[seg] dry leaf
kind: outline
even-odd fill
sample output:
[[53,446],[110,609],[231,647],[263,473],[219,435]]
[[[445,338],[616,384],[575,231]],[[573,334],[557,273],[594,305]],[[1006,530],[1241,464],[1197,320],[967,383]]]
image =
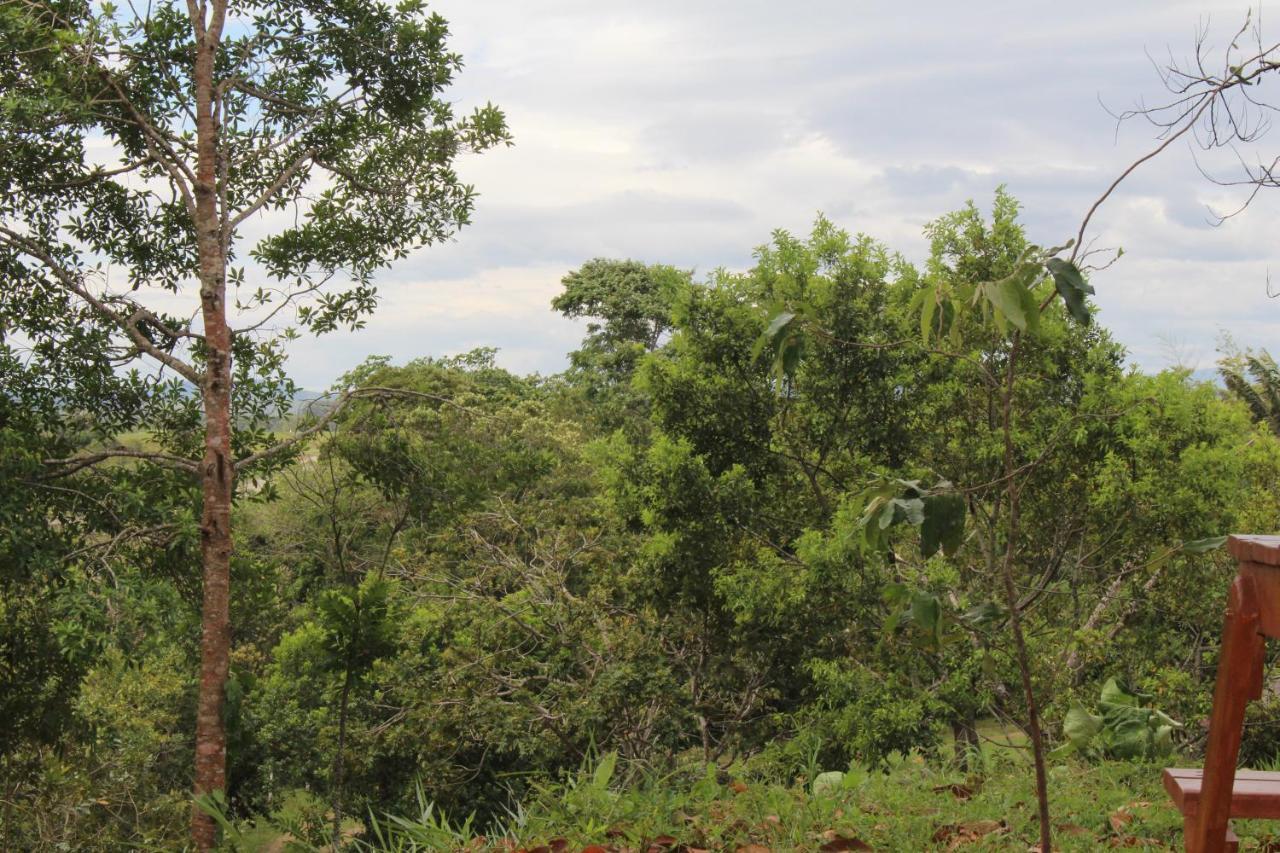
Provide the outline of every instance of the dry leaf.
[[1133,836],[1124,836],[1122,837],[1113,837],[1110,841],[1110,846],[1115,847],[1136,847],[1143,848],[1154,847],[1159,848],[1164,846],[1164,843],[1156,839]]
[[931,789],[933,793],[939,793],[950,792],[957,800],[968,800],[975,794],[975,788],[968,785],[953,783],[952,784],[937,786]]
[[1055,825],[1055,829],[1059,832],[1066,835],[1076,836],[1089,835],[1091,831],[1083,826],[1072,823],[1060,823]]
[[1126,807],[1121,807],[1114,812],[1109,816],[1108,821],[1113,831],[1120,833],[1126,825],[1133,820],[1133,815],[1128,811]]
[[874,849],[861,839],[844,836],[829,830],[821,834],[824,842],[818,849],[824,853],[839,853],[839,851],[869,851]]
[[993,834],[1008,832],[1008,824],[1002,820],[983,820],[957,824],[947,824],[939,827],[931,839],[938,844],[946,843],[948,850],[953,850],[961,846],[978,842],[985,837]]

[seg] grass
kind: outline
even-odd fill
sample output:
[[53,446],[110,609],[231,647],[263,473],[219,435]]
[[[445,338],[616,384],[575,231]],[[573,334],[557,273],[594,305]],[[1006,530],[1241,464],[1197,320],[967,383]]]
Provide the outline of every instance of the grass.
[[[788,786],[717,775],[642,776],[632,784],[616,785],[614,768],[602,763],[561,785],[545,788],[485,837],[452,826],[428,807],[421,818],[402,817],[365,840],[371,850],[497,849],[598,850],[777,851],[858,850],[1028,850],[1038,839],[1033,779],[1025,759],[995,756],[985,778],[971,777],[912,755],[894,760],[883,771],[853,769],[816,791],[803,777]],[[1154,850],[1181,849],[1181,819],[1162,792],[1159,765],[1110,762],[1092,765],[1073,761],[1054,765],[1050,776],[1055,843],[1065,851],[1119,847]],[[1264,849],[1279,827],[1263,822],[1241,822],[1242,849]]]
[[[875,769],[853,766],[839,773],[811,765],[788,782],[778,782],[776,767],[703,768],[693,763],[665,775],[626,765],[609,752],[561,783],[542,785],[504,817],[487,827],[438,812],[419,787],[416,814],[378,815],[368,832],[352,821],[344,834],[345,848],[372,851],[522,851],[526,853],[780,853],[787,851],[873,851],[1034,850],[1039,837],[1032,765],[1024,735],[989,721],[980,724],[981,749],[969,759],[976,772],[965,773],[952,761],[895,755]],[[1097,762],[1058,756],[1051,763],[1049,777],[1055,850],[1088,851],[1103,849],[1182,850],[1182,821],[1161,787],[1163,765],[1184,763],[1175,758],[1163,763]],[[242,832],[224,821],[232,850],[329,850],[327,804],[301,791],[292,807]],[[1280,851],[1280,822],[1237,821],[1242,850]]]

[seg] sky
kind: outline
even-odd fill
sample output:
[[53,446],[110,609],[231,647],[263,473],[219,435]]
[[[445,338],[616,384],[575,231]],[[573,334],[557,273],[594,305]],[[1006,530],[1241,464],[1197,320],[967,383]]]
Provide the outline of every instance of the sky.
[[[1022,202],[1030,239],[1058,245],[1074,234],[1088,206],[1127,165],[1157,143],[1154,128],[1138,120],[1118,125],[1110,113],[1166,94],[1152,62],[1190,56],[1198,27],[1208,26],[1211,45],[1224,46],[1249,8],[1240,2],[947,2],[668,0],[438,0],[432,7],[450,22],[453,45],[467,63],[449,95],[461,112],[490,100],[506,111],[515,145],[459,161],[459,171],[480,193],[472,223],[451,242],[419,251],[378,278],[382,306],[364,330],[302,341],[292,347],[292,372],[304,387],[322,388],[369,354],[389,355],[397,362],[494,345],[500,365],[519,373],[560,371],[584,330],[548,307],[566,273],[594,257],[631,258],[695,269],[749,268],[752,250],[779,228],[804,234],[820,211],[851,232],[867,233],[917,262],[927,254],[923,225],[971,199],[986,208],[1000,183]],[[1100,247],[1124,247],[1119,263],[1093,276],[1101,319],[1144,371],[1171,366],[1211,369],[1223,331],[1242,345],[1280,348],[1280,300],[1267,297],[1269,271],[1280,291],[1280,191],[1262,195],[1247,212],[1215,228],[1209,209],[1228,209],[1240,194],[1207,182],[1198,166],[1230,177],[1234,158],[1204,160],[1178,142],[1127,180],[1095,216],[1090,232]],[[1280,153],[1280,130],[1246,157]],[[1280,34],[1265,18],[1263,32],[1274,42]]]

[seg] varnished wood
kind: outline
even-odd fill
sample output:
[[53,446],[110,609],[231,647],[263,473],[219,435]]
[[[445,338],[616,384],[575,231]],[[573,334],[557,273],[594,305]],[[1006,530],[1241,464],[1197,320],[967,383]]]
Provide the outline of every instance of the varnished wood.
[[1228,537],[1227,550],[1240,563],[1250,562],[1276,567],[1280,567],[1280,536],[1274,535],[1246,535],[1236,534]]
[[1280,536],[1229,535],[1226,549],[1240,564],[1229,594],[1203,770],[1171,768],[1164,772],[1164,786],[1184,817],[1184,845],[1188,853],[1215,853],[1238,850],[1238,843],[1228,824],[1231,817],[1280,819],[1280,774],[1236,769],[1246,704],[1263,696],[1266,637],[1280,637]]
[[[1230,803],[1229,817],[1245,819],[1280,819],[1280,773],[1259,771],[1236,770]],[[1201,769],[1168,768],[1164,772],[1164,786],[1176,806],[1185,817],[1196,817],[1199,810],[1203,773]]]
[[[1239,847],[1239,840],[1232,829],[1229,824],[1224,842],[1223,853],[1238,853]],[[1184,839],[1190,839],[1194,831],[1194,819],[1189,816],[1184,818]]]
[[1233,790],[1245,711],[1249,698],[1255,691],[1256,664],[1263,639],[1260,629],[1260,617],[1254,577],[1241,573],[1232,583],[1224,626],[1205,761],[1194,824],[1195,833],[1186,839],[1186,849],[1192,853],[1223,853],[1233,802]]
[[1280,638],[1280,566],[1246,560],[1239,565],[1239,576],[1250,578],[1254,585],[1255,596],[1260,618],[1260,631],[1267,636]]

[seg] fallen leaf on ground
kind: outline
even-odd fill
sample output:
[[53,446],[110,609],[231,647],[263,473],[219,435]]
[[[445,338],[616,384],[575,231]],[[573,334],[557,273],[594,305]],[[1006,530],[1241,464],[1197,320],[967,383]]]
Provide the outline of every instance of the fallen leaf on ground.
[[1122,806],[1109,816],[1108,821],[1113,831],[1120,833],[1126,825],[1133,820],[1133,815],[1129,812],[1127,807]]
[[828,829],[821,837],[824,842],[818,849],[824,853],[837,853],[841,851],[869,851],[873,849],[870,845],[860,839],[844,836]]
[[932,788],[933,793],[950,793],[957,799],[962,801],[969,799],[974,795],[975,791],[973,787],[967,785],[956,783],[942,785]]
[[1125,836],[1121,837],[1113,837],[1110,841],[1110,846],[1115,847],[1159,848],[1164,846],[1164,843],[1157,839],[1132,836]]
[[1055,829],[1062,834],[1074,836],[1081,836],[1090,834],[1090,830],[1083,826],[1072,823],[1060,823],[1055,825]]
[[961,846],[978,842],[987,836],[1008,831],[1008,824],[1002,820],[983,820],[957,824],[948,824],[938,827],[931,839],[936,843],[941,844],[946,843],[948,850],[953,850]]

